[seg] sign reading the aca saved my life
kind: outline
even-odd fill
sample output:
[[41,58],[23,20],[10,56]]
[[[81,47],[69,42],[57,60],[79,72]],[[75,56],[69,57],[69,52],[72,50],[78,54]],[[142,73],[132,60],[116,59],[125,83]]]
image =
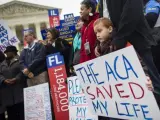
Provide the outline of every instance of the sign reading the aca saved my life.
[[76,76],[74,77],[72,77],[68,78],[68,91],[69,107],[69,116],[70,120],[98,120],[98,116],[92,114],[89,109],[88,106],[88,105],[85,95],[82,90],[80,83],[80,82]]
[[16,46],[19,42],[18,38],[16,36],[15,37],[5,21],[4,20],[0,20],[0,49],[1,51],[5,51],[6,47],[9,46]]
[[145,84],[147,80],[144,72],[139,61],[135,51],[132,46],[112,53],[95,59],[82,64],[80,64],[74,67],[78,77],[80,79],[90,107],[93,113],[97,115],[110,117],[123,119],[136,120],[160,120],[160,112],[154,97],[151,91],[149,91]]
[[49,77],[50,81],[50,85],[52,97],[54,107],[54,111],[56,120],[69,120],[68,102],[68,90],[66,82],[67,78],[67,76],[64,61],[63,56],[60,55],[60,53],[55,53],[57,54],[52,54],[48,56],[47,57],[47,62]]
[[24,101],[25,111],[24,109],[25,113],[25,120],[52,120],[51,107],[50,100],[49,87],[48,83],[46,83],[32,87],[24,88]]

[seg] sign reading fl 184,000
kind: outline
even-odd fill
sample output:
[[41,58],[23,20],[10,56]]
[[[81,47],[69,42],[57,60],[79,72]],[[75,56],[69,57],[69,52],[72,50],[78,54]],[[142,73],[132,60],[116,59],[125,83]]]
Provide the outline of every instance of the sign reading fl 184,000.
[[60,53],[55,53],[57,54],[52,54],[48,56],[47,57],[47,62],[48,70],[50,81],[50,85],[52,97],[54,107],[54,111],[56,120],[69,120],[68,102],[68,91],[67,86],[65,82],[66,78],[67,78],[65,66],[63,56],[60,55]]

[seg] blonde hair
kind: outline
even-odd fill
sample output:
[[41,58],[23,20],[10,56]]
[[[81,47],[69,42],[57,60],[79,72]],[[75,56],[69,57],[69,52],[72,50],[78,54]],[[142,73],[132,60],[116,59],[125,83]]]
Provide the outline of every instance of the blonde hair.
[[112,20],[110,20],[107,18],[103,18],[105,17],[97,19],[94,23],[94,27],[99,24],[101,23],[107,28],[111,27],[109,26],[113,27],[113,25],[111,21]]

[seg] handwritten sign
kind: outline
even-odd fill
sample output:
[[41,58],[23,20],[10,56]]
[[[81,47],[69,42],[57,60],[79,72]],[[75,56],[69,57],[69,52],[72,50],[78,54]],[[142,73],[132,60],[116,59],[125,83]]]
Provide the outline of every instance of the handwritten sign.
[[88,105],[85,95],[82,91],[82,89],[80,83],[80,82],[76,76],[74,77],[72,77],[68,78],[68,88],[69,104],[69,114],[70,120],[83,120],[81,119],[86,120],[98,120],[98,116],[93,115],[90,111],[88,107]]
[[16,36],[15,37],[5,21],[4,20],[0,20],[0,49],[1,51],[5,51],[6,47],[9,46],[16,46],[19,42],[18,38]]
[[24,88],[24,98],[25,114],[25,120],[52,120],[51,110],[50,99],[49,91],[49,87],[48,83],[46,83],[44,84],[39,85],[32,87]]
[[160,112],[154,97],[151,91],[149,91],[145,84],[146,80],[146,77],[136,54],[132,46],[112,53],[107,55],[87,62],[74,67],[79,79],[81,80],[82,86],[87,97],[88,101],[93,113],[97,115],[116,118],[134,120],[160,120]]
[[60,55],[60,53],[55,53],[57,54],[52,54],[48,56],[47,57],[47,62],[48,70],[50,81],[50,85],[52,97],[54,107],[54,111],[56,120],[69,120],[68,102],[68,90],[67,86],[65,82],[67,78],[63,56]]

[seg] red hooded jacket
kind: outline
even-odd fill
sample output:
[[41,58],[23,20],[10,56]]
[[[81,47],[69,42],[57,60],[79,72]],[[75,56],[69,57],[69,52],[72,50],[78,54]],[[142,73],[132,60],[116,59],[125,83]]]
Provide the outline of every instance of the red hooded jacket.
[[[96,39],[96,33],[95,35],[93,25],[95,21],[99,18],[99,14],[97,13],[93,14],[95,15],[89,17],[89,22],[87,24],[85,23],[82,28],[81,30],[81,34],[82,42],[80,56],[80,63],[87,62],[85,61],[91,60],[95,58],[96,58],[94,51],[96,42],[97,37]],[[90,50],[91,52],[88,56],[85,51],[84,44],[86,43],[86,39],[88,41],[90,45]]]

